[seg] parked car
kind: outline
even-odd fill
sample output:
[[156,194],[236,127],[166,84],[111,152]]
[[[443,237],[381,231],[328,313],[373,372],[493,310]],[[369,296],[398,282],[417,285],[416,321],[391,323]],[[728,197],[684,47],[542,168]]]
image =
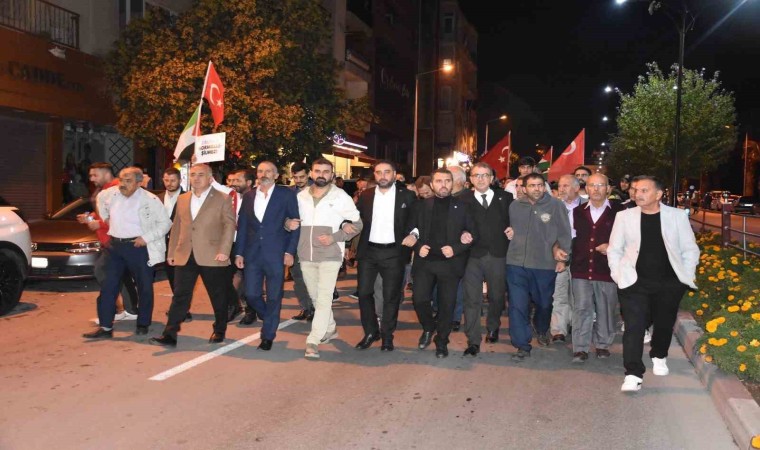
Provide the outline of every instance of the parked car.
[[755,214],[755,209],[760,203],[756,197],[748,196],[742,196],[735,200],[733,204],[734,212],[738,213]]
[[722,210],[722,205],[726,203],[730,203],[730,195],[731,197],[730,191],[711,191],[710,194],[712,198],[710,206],[710,209],[719,211]]
[[93,210],[90,199],[82,197],[71,202],[57,211],[48,215],[44,219],[29,221],[32,240],[32,255],[30,279],[84,279],[93,278],[94,265],[99,255],[100,249],[100,244],[95,233],[84,225],[77,222],[76,216]]
[[25,280],[28,274],[31,261],[31,239],[28,225],[20,218],[14,207],[2,206],[0,210],[0,315],[5,314],[13,309],[18,303],[23,291]]

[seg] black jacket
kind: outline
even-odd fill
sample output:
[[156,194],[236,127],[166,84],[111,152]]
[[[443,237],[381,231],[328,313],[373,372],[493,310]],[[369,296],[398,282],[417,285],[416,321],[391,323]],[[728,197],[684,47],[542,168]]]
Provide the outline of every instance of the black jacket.
[[483,208],[481,195],[474,191],[469,191],[461,196],[461,200],[469,204],[475,224],[479,238],[470,249],[470,256],[481,257],[490,254],[495,257],[505,257],[509,246],[509,241],[503,231],[510,226],[509,213],[509,207],[513,200],[513,195],[501,189],[493,189],[494,195],[488,210]]
[[[417,202],[415,194],[402,185],[396,183],[395,207],[393,212],[389,211],[386,213],[394,215],[394,228],[395,240],[397,244],[398,254],[399,258],[408,258],[411,250],[407,247],[401,245],[402,241],[409,233],[412,229],[411,225],[414,209]],[[373,213],[375,194],[375,189],[367,189],[361,194],[357,203],[357,208],[359,211],[363,226],[359,239],[357,250],[357,259],[360,260],[366,256],[372,224]]]

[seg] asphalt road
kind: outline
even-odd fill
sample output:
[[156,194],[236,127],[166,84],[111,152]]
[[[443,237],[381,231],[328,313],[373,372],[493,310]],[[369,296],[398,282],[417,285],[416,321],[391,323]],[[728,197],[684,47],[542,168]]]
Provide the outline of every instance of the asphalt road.
[[[446,448],[483,449],[731,449],[737,447],[677,342],[673,341],[669,362],[671,374],[665,378],[646,374],[642,391],[633,395],[619,392],[623,376],[619,337],[610,360],[591,359],[583,366],[572,365],[569,345],[535,349],[531,359],[521,365],[510,363],[508,339],[482,346],[483,352],[476,358],[460,356],[466,342],[463,333],[453,333],[449,359],[436,359],[433,350],[416,350],[420,329],[408,298],[404,303],[394,353],[381,353],[378,345],[364,352],[352,348],[362,336],[356,301],[346,296],[333,305],[341,338],[321,347],[322,360],[310,362],[303,357],[308,325],[293,322],[280,331],[271,352],[256,350],[258,323],[252,327],[229,326],[227,345],[248,337],[251,342],[160,381],[151,378],[224,347],[207,344],[213,318],[205,291],[199,283],[192,308],[196,320],[183,326],[177,350],[166,350],[147,344],[148,338],[161,332],[170,300],[167,282],[157,282],[154,320],[149,337],[134,336],[134,322],[117,323],[112,341],[86,342],[79,336],[93,327],[95,292],[93,282],[37,283],[28,287],[18,311],[0,319],[0,449],[349,449]],[[298,311],[288,282],[282,321]],[[342,294],[353,292],[354,279],[341,280]],[[501,335],[508,336],[504,323]]]
[[[734,213],[731,217],[731,240],[741,243],[743,238],[741,232],[748,232],[756,235],[760,235],[760,216],[740,215]],[[699,232],[702,228],[709,231],[720,233],[722,226],[722,213],[714,211],[707,211],[700,210],[696,214],[692,214],[691,218],[694,229]],[[748,242],[760,243],[760,238],[755,236],[746,236]]]

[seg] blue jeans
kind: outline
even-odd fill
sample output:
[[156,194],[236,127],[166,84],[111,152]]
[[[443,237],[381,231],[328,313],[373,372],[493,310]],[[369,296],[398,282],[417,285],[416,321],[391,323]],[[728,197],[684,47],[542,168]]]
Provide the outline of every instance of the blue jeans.
[[121,282],[126,270],[133,274],[137,287],[139,302],[137,306],[138,311],[137,326],[150,326],[152,319],[154,294],[153,289],[154,267],[148,266],[148,254],[147,247],[135,247],[133,242],[119,242],[112,239],[108,258],[105,268],[105,277],[98,300],[97,307],[100,326],[104,328],[112,328],[114,316],[116,311],[116,299],[119,293]]
[[509,290],[509,328],[511,343],[515,348],[527,351],[531,350],[532,331],[529,319],[529,309],[531,300],[535,305],[534,324],[537,333],[546,334],[549,329],[552,311],[554,286],[556,275],[555,270],[533,269],[512,265],[507,265],[507,279]]
[[[283,296],[284,268],[282,254],[278,255],[279,259],[271,257],[265,259],[263,255],[259,254],[252,260],[246,260],[244,268],[245,295],[247,305],[255,310],[263,322],[261,333],[261,339],[274,340],[280,321],[281,305]],[[262,297],[265,278],[266,280],[266,302]]]

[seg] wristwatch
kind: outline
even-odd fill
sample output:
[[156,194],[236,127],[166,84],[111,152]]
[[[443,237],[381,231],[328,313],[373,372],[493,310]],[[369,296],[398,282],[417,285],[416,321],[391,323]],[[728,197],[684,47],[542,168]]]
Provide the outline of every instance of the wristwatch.
[[416,239],[419,240],[419,234],[413,231],[412,232],[408,233]]

